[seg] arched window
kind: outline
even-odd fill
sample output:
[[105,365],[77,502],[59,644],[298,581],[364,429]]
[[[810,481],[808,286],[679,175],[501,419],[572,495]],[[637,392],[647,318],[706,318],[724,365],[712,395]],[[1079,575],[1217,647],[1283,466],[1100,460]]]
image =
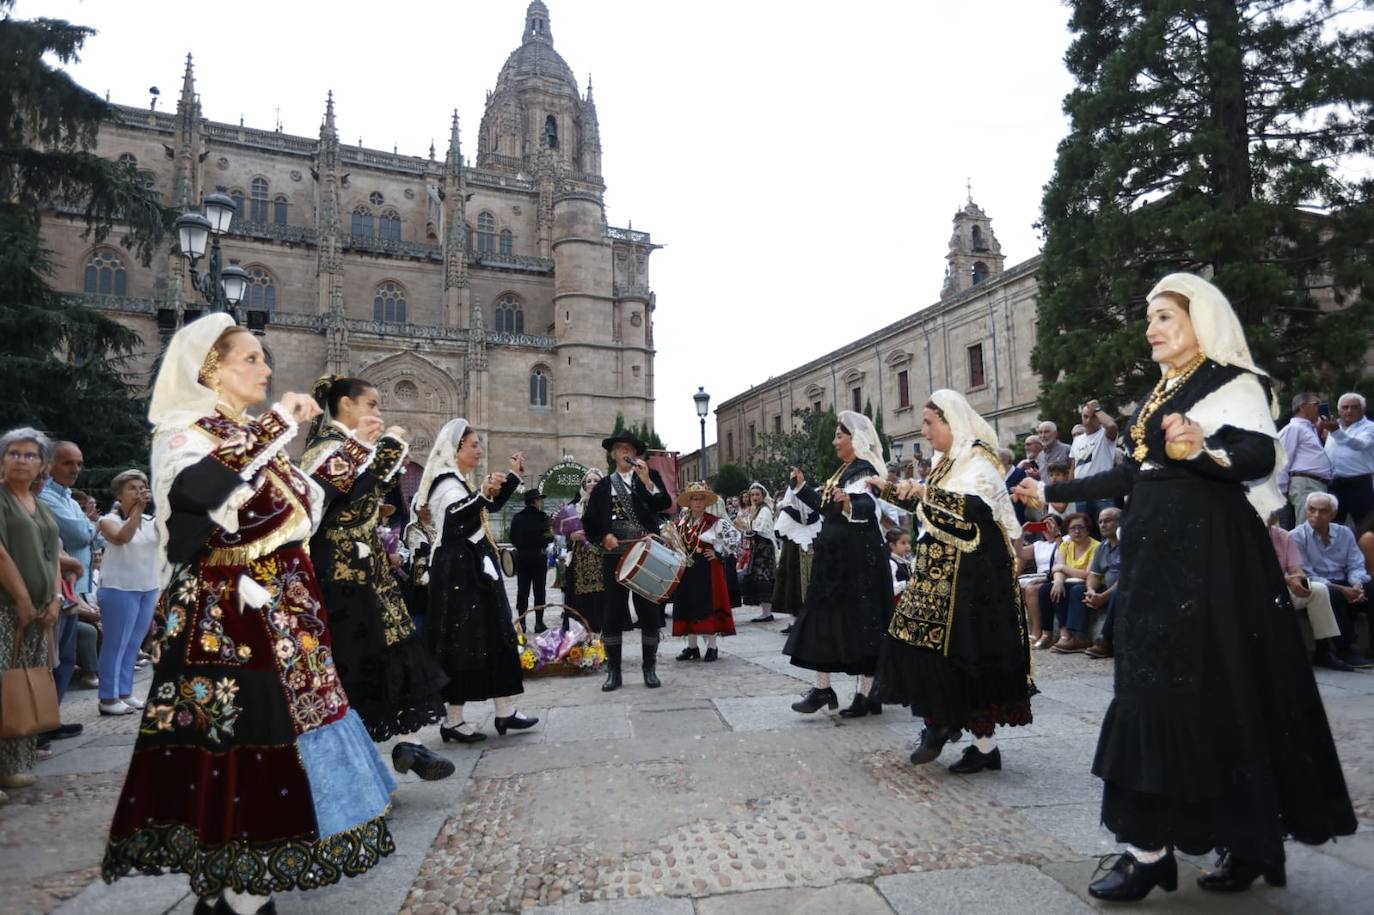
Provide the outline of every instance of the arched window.
[[250,185],[251,190],[249,220],[254,223],[266,223],[268,219],[268,182],[265,178],[259,177],[253,179]]
[[400,241],[400,216],[394,209],[386,209],[380,214],[378,222],[378,237],[383,240]]
[[524,334],[523,308],[518,299],[512,294],[506,294],[499,299],[495,311],[495,331],[502,333]]
[[513,236],[509,229],[503,229],[500,234],[499,240],[500,250],[500,254],[504,256],[511,256],[513,248]]
[[974,225],[971,230],[972,250],[978,252],[988,250],[982,234],[980,227]]
[[982,283],[989,277],[989,269],[984,262],[978,261],[973,265],[972,272],[972,282],[974,286]]
[[544,132],[547,147],[551,149],[558,149],[558,130],[556,118],[552,115],[547,115],[545,123]]
[[127,275],[121,256],[111,248],[99,248],[91,253],[84,270],[83,291],[88,294],[107,296],[125,296],[127,292]]
[[547,408],[550,404],[549,393],[549,374],[546,368],[539,366],[532,370],[529,381],[529,403],[531,407]]
[[288,212],[289,202],[287,197],[283,195],[279,195],[274,199],[273,212],[273,222],[277,225],[287,225],[288,221]]
[[350,231],[352,235],[369,238],[374,236],[372,212],[367,206],[357,206],[352,214]]
[[248,212],[245,206],[245,194],[243,190],[239,188],[235,188],[229,191],[229,195],[235,204],[235,213],[233,219],[236,222],[241,222],[247,219]]
[[464,243],[466,257],[472,257],[474,250],[474,233],[471,224],[465,224]]
[[249,279],[242,305],[245,310],[273,312],[276,304],[276,292],[274,278],[267,269],[261,266],[248,266]]
[[379,286],[374,296],[374,320],[395,323],[406,323],[406,293],[403,287],[393,281],[386,281]]
[[496,225],[494,216],[488,212],[483,212],[478,216],[477,227],[477,247],[479,255],[494,254],[496,250],[495,225]]

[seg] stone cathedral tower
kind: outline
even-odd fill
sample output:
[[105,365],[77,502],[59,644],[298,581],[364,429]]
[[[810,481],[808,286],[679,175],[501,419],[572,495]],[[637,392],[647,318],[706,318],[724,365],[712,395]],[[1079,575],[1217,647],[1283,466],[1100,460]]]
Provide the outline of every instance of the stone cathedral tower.
[[953,216],[954,227],[946,257],[947,264],[941,298],[949,298],[1001,275],[1003,271],[1005,259],[991,226],[991,218],[971,199],[971,191],[967,203]]

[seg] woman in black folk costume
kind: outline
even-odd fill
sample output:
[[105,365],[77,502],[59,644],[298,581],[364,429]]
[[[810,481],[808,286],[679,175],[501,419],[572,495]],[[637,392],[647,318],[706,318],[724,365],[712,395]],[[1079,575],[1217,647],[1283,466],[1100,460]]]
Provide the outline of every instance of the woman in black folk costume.
[[1328,724],[1264,519],[1283,503],[1273,479],[1285,458],[1272,421],[1277,413],[1267,375],[1254,365],[1239,322],[1221,291],[1196,275],[1176,274],[1164,278],[1149,295],[1147,340],[1164,377],[1138,409],[1126,437],[1128,456],[1117,468],[1082,480],[1048,485],[1025,479],[1015,493],[1022,500],[1076,501],[1131,496],[1121,533],[1122,562],[1116,607],[1114,699],[1104,719],[1092,771],[1104,781],[1102,821],[1127,848],[1089,891],[1097,898],[1119,901],[1141,900],[1154,887],[1176,888],[1175,847],[1192,855],[1218,849],[1217,869],[1197,879],[1204,890],[1243,891],[1260,875],[1271,885],[1285,884],[1284,836],[1312,845],[1354,832],[1357,826]]
[[497,733],[530,728],[539,722],[516,711],[514,697],[524,691],[515,629],[500,567],[499,552],[488,523],[488,512],[500,510],[519,486],[524,468],[524,453],[516,452],[510,459],[510,473],[489,473],[480,487],[468,481],[484,454],[477,434],[463,418],[448,422],[437,436],[416,494],[417,505],[426,503],[437,534],[431,550],[427,634],[427,643],[450,680],[441,693],[448,704],[448,724],[439,728],[443,741],[476,742],[487,737],[465,720],[465,704],[493,698]]
[[[688,556],[688,564],[672,597],[673,611],[672,633],[675,637],[686,636],[689,644],[675,659],[681,661],[700,660],[711,663],[718,659],[717,636],[736,634],[723,561],[716,549],[738,540],[740,534],[725,516],[723,501],[703,482],[694,482],[679,494],[678,504],[683,507],[673,524],[678,547]],[[699,635],[706,635],[707,647],[704,657],[698,645]]]
[[752,622],[767,622],[772,620],[771,600],[773,593],[777,554],[774,530],[774,515],[767,489],[760,483],[754,482],[746,492],[751,504],[742,508],[734,523],[743,534],[748,558],[747,567],[741,571],[740,589],[744,609],[758,611]]
[[926,720],[920,743],[910,758],[917,765],[934,761],[946,743],[967,728],[976,739],[950,771],[967,774],[1001,767],[1000,751],[992,738],[995,726],[1031,724],[1030,648],[1011,542],[1021,534],[998,455],[996,434],[959,393],[937,390],[923,409],[922,431],[934,450],[932,471],[924,484],[909,480],[896,483],[896,504],[914,511],[922,533],[915,546],[910,580],[901,595],[890,623],[879,677],[884,701],[906,705]]
[[582,519],[588,540],[599,545],[603,551],[603,573],[605,585],[605,625],[603,639],[607,654],[607,676],[602,691],[614,691],[623,685],[621,670],[623,630],[629,622],[628,602],[632,597],[640,629],[642,653],[642,674],[646,688],[659,688],[661,684],[656,672],[656,657],[664,618],[663,607],[629,590],[614,577],[618,562],[628,542],[659,532],[662,524],[661,514],[671,508],[672,502],[662,478],[643,461],[648,447],[630,434],[622,432],[601,441],[613,468],[592,490]]
[[569,559],[564,576],[563,596],[568,606],[582,614],[592,632],[601,633],[605,624],[605,610],[606,588],[603,559],[600,549],[588,540],[583,521],[591,492],[604,476],[599,470],[591,469],[583,477],[580,489],[572,506],[576,518],[560,522],[561,529],[555,532],[567,538]]
[[817,671],[816,686],[791,707],[798,712],[813,713],[825,705],[836,709],[839,701],[831,685],[831,673],[844,672],[860,678],[852,707],[867,712],[884,631],[894,603],[885,542],[880,529],[877,499],[868,491],[868,481],[886,465],[880,440],[870,420],[858,412],[840,412],[833,445],[842,464],[819,491],[809,484],[800,468],[792,468],[792,487],[801,502],[821,515],[821,529],[814,542],[812,573],[804,603],[783,650],[795,666]]
[[[395,426],[378,439],[364,472],[333,500],[311,542],[311,555],[329,613],[336,668],[350,700],[376,743],[414,733],[424,726],[444,721],[444,703],[439,692],[448,679],[420,644],[398,583],[394,577],[379,532],[381,504],[399,482],[409,449]],[[376,388],[361,378],[338,378],[332,375],[319,378],[312,393],[324,412],[312,424],[302,464],[308,473],[318,467],[349,438],[364,419],[381,422]],[[392,749],[392,762],[399,773],[413,770],[424,779],[435,780],[453,774],[454,765],[416,742],[400,741]]]
[[395,848],[384,818],[395,784],[347,699],[331,653],[328,617],[305,545],[331,501],[361,477],[383,425],[365,421],[307,476],[285,455],[300,423],[320,413],[307,395],[290,393],[255,419],[245,411],[265,398],[270,371],[258,339],[226,314],[211,314],[181,328],[167,347],[148,408],[154,428],[151,463],[157,522],[164,553],[155,671],[123,790],[114,811],[103,867],[107,882],[130,873],[185,872],[197,897],[196,915],[276,912],[271,893],[313,889],[364,873]]

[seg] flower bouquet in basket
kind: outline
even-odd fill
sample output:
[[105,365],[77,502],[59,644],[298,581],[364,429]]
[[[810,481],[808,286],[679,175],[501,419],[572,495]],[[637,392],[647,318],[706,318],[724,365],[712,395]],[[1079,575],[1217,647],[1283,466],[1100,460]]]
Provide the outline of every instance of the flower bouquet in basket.
[[590,632],[584,617],[574,609],[560,604],[548,604],[543,608],[557,608],[566,610],[570,617],[565,628],[554,627],[528,638],[523,631],[518,632],[518,636],[521,667],[528,676],[571,675],[598,671],[605,662],[606,654],[603,643],[597,634]]

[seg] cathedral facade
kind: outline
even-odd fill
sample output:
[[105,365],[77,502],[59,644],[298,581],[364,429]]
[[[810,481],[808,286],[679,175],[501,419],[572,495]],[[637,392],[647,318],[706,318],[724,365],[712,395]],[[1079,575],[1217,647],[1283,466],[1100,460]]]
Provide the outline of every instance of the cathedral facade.
[[[505,454],[523,448],[535,473],[569,455],[587,465],[601,462],[600,442],[621,413],[628,423],[653,423],[653,297],[647,264],[655,247],[648,232],[610,227],[605,214],[599,126],[590,80],[585,94],[554,45],[548,8],[534,0],[526,11],[523,35],[490,89],[476,139],[476,162],[464,157],[458,112],[453,113],[444,157],[414,157],[342,143],[330,94],[317,138],[203,119],[189,55],[175,113],[117,105],[118,120],[101,128],[96,152],[134,167],[165,203],[181,210],[198,210],[203,196],[218,190],[233,196],[239,210],[222,242],[225,262],[238,262],[252,279],[242,309],[267,315],[264,345],[274,369],[273,392],[304,391],[324,372],[363,376],[378,386],[386,419],[408,428],[413,459],[423,462],[439,428],[452,417],[465,417],[483,433],[491,467],[504,470]],[[142,268],[116,241],[92,245],[78,211],[58,206],[45,218],[44,235],[59,267],[55,285],[113,314],[145,341],[134,366],[146,374],[171,332],[204,307],[175,250]]]
[[711,463],[745,463],[764,434],[792,430],[794,409],[863,411],[869,405],[894,443],[902,443],[901,461],[907,463],[929,448],[920,435],[923,407],[932,391],[945,388],[960,391],[998,433],[1001,444],[1011,445],[1013,435],[1034,431],[1038,414],[1039,377],[1030,369],[1030,355],[1035,344],[1038,256],[1008,268],[989,216],[970,198],[954,215],[943,285],[937,302],[808,363],[771,378],[725,401],[716,410],[717,436]]

